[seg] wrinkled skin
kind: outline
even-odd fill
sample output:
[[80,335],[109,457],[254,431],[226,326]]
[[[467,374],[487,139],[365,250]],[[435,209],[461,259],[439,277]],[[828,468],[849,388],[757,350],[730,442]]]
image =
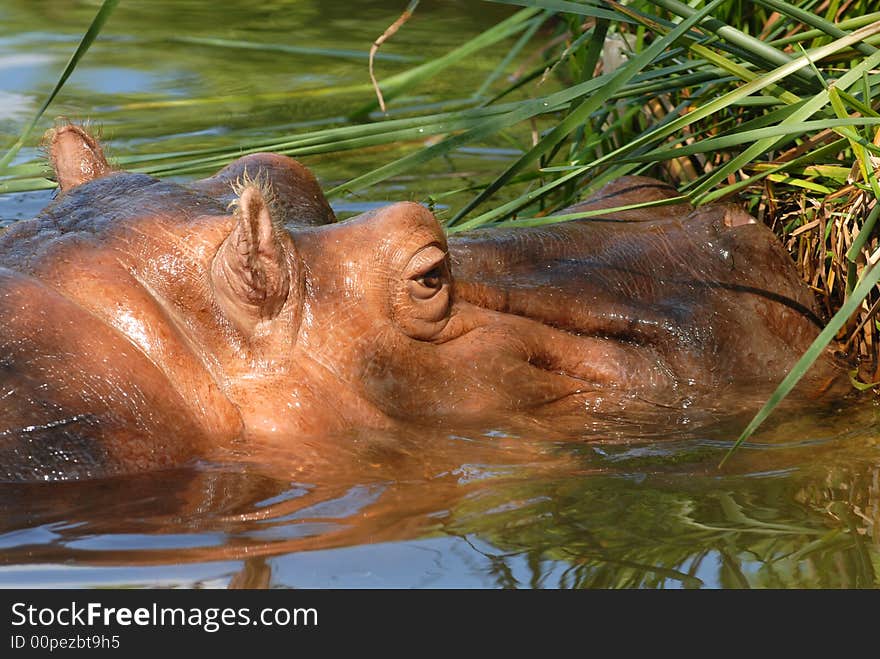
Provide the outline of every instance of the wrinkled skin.
[[[210,178],[183,186],[109,168],[97,142],[77,126],[65,126],[52,132],[48,148],[60,187],[58,199],[33,220],[20,222],[0,237],[0,477],[12,480],[89,477],[179,465],[221,447],[270,446],[295,460],[334,450],[333,442],[364,428],[389,431],[412,426],[606,431],[618,424],[676,422],[687,408],[774,386],[819,331],[811,295],[771,233],[734,208],[671,205],[534,229],[485,229],[447,239],[433,215],[419,204],[399,203],[338,224],[314,177],[293,159],[271,154],[246,156]],[[569,211],[611,207],[673,195],[675,191],[652,179],[627,177]],[[838,371],[824,358],[804,384],[811,394],[825,390]]]

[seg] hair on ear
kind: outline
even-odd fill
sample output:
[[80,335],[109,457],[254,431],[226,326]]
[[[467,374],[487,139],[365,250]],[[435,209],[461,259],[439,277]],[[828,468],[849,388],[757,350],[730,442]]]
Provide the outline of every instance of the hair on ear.
[[277,198],[270,179],[262,170],[258,170],[256,175],[251,176],[246,167],[242,174],[229,184],[235,196],[229,203],[227,208],[238,215],[242,193],[249,188],[257,188],[268,210],[275,230],[284,230],[282,219],[283,215],[279,212]]

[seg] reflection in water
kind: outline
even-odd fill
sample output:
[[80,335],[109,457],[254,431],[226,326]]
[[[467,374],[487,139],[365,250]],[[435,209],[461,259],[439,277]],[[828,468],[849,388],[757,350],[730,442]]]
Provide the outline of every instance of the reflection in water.
[[836,429],[834,438],[805,440],[798,430],[805,419],[779,421],[755,444],[743,450],[723,474],[714,468],[734,436],[718,428],[692,437],[605,444],[478,436],[452,438],[427,434],[412,439],[424,448],[378,464],[359,457],[333,471],[297,472],[297,480],[251,464],[204,464],[191,468],[83,483],[0,485],[4,514],[0,539],[0,585],[55,585],[146,584],[256,588],[285,586],[678,587],[877,587],[880,583],[880,471],[875,434],[876,411],[870,402],[853,412],[808,420],[814,430]]
[[[796,485],[790,479],[769,479],[759,488],[746,488],[739,479],[720,479],[711,489],[702,484],[698,490],[683,482],[692,478],[682,475],[657,481],[647,478],[635,486],[621,488],[620,476],[599,478],[586,483],[565,479],[548,488],[546,498],[505,513],[485,514],[483,500],[475,511],[464,511],[457,521],[464,533],[481,535],[503,550],[491,554],[499,586],[618,587],[871,587],[877,585],[878,554],[876,469],[866,478],[857,478],[843,469],[824,473],[819,480],[808,479]],[[532,569],[529,584],[511,581],[507,558],[526,556]],[[518,490],[502,491],[491,494],[505,500],[521,495]],[[838,481],[838,488],[827,486],[829,481]],[[553,583],[546,578],[555,571]]]

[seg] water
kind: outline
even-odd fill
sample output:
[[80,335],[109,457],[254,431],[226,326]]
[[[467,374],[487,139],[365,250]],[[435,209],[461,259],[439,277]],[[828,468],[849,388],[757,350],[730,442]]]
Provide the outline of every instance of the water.
[[[752,412],[751,407],[725,424],[670,432],[648,429],[629,441],[474,433],[464,436],[434,431],[392,442],[373,437],[365,446],[331,455],[323,468],[295,468],[291,464],[243,462],[230,455],[177,470],[90,482],[0,485],[0,586],[379,587],[875,587],[880,584],[880,411],[869,397],[844,401],[831,408],[774,417],[723,471],[716,466]],[[123,3],[49,112],[98,123],[116,158],[220,145],[342,123],[349,110],[370,101],[365,58],[370,44],[401,11],[403,2],[304,2],[225,3],[169,2]],[[0,8],[0,144],[10,144],[45,97],[98,6],[94,3],[6,1]],[[415,18],[384,46],[376,68],[381,78],[446,52],[510,12],[509,7],[463,2],[421,3]],[[424,200],[481,173],[495,172],[517,142],[513,139],[460,151],[444,162],[331,202],[343,216],[402,199]],[[487,52],[392,103],[395,112],[461,97],[463,88],[474,89],[497,63],[498,53]],[[404,152],[383,147],[338,155],[303,158],[328,189]],[[46,190],[0,196],[0,223],[34,216],[51,196]],[[198,40],[212,38],[285,45],[302,51],[225,50]],[[451,195],[440,206],[462,204],[468,195]],[[31,160],[34,150],[24,150],[17,162]]]

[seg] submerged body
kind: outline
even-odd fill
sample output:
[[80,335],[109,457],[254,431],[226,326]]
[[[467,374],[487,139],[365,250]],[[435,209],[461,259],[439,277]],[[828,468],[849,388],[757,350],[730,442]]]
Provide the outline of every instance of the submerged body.
[[[435,218],[422,206],[403,202],[338,224],[312,175],[294,160],[269,154],[244,157],[212,178],[182,186],[108,168],[98,144],[81,129],[71,126],[54,131],[50,150],[62,193],[38,218],[17,224],[0,237],[0,479],[89,477],[176,465],[238,443],[274,444],[296,458],[334,449],[329,440],[362,427],[392,432],[401,427],[544,427],[577,431],[604,430],[659,414],[673,419],[695,404],[775,385],[819,331],[811,296],[772,233],[732,208],[673,205],[536,229],[482,230],[447,239]],[[651,179],[626,178],[570,210],[612,207],[674,194]],[[806,385],[817,392],[838,373],[831,362],[823,359]]]

